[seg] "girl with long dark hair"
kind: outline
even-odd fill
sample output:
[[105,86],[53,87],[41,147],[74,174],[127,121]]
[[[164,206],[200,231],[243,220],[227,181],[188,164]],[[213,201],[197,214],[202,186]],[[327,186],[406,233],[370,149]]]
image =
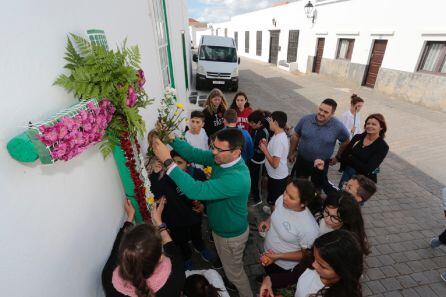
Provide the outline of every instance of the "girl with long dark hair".
[[[335,230],[319,237],[315,240],[313,248],[314,259],[311,266],[305,270],[298,280],[296,287],[295,297],[348,297],[362,297],[362,290],[360,280],[363,270],[363,253],[359,243],[355,235],[349,231],[343,230]],[[260,296],[265,297],[273,297],[273,285],[269,276],[264,278],[260,291]]]
[[347,230],[355,234],[357,237],[364,254],[367,255],[370,253],[367,237],[365,232],[364,223],[361,211],[360,205],[351,194],[344,191],[340,192],[334,193],[327,197],[324,202],[324,207],[319,219],[320,233],[321,235],[334,230],[342,229]]
[[251,127],[248,120],[249,115],[253,112],[253,111],[248,100],[247,94],[243,92],[239,92],[235,94],[235,95],[231,105],[230,108],[236,110],[237,114],[237,126],[241,127],[249,132],[251,131]]

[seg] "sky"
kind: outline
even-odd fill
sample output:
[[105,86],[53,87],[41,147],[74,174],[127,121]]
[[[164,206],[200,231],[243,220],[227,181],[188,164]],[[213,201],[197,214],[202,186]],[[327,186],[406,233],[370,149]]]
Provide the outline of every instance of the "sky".
[[230,17],[236,15],[269,7],[275,3],[285,2],[287,0],[187,0],[188,4],[188,13],[190,17],[203,22],[214,23],[228,21]]

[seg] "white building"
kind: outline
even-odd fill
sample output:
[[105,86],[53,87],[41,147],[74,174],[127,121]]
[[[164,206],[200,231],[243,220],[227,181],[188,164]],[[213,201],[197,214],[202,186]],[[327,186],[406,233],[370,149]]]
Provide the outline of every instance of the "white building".
[[[139,45],[147,81],[146,90],[150,97],[160,98],[165,86],[174,86],[178,91],[180,100],[187,99],[190,80],[190,42],[187,26],[186,0],[137,0],[133,1],[107,0],[88,1],[48,0],[36,1],[16,0],[2,2],[0,14],[2,45],[0,49],[0,82],[3,92],[0,133],[0,183],[2,203],[0,209],[0,289],[1,295],[14,297],[31,296],[103,296],[101,281],[101,270],[111,250],[112,244],[123,219],[123,190],[113,156],[104,161],[97,145],[69,162],[57,162],[53,165],[23,164],[11,159],[6,150],[6,144],[10,138],[24,131],[24,126],[30,121],[42,120],[60,110],[78,101],[63,89],[51,85],[63,70],[67,34],[71,32],[85,37],[87,29],[104,29],[110,48],[114,48],[127,37],[129,45]],[[158,101],[142,112],[149,129],[154,126]]]
[[195,48],[197,48],[201,39],[201,36],[206,35],[212,35],[212,31],[208,28],[206,23],[202,23],[198,21],[191,18],[189,18],[189,32],[191,41],[191,45]]
[[446,20],[443,15],[446,10],[446,2],[441,0],[412,1],[398,0],[312,0],[314,10],[308,18],[303,7],[308,4],[308,0],[302,0],[233,17],[229,22],[215,24],[211,24],[216,32],[225,32],[237,40],[239,55],[248,57],[275,64],[284,69],[306,73],[317,73],[347,80],[358,86],[364,85],[390,95],[394,95],[429,106],[446,110]]

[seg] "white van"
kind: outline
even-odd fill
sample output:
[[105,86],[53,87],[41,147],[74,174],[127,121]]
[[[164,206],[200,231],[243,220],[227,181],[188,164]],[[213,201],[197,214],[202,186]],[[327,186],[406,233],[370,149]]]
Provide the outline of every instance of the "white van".
[[197,54],[193,54],[193,61],[197,62],[196,85],[196,89],[200,90],[206,87],[212,88],[215,87],[221,88],[225,86],[233,91],[237,91],[239,78],[239,71],[238,71],[240,60],[237,55],[236,45],[233,38],[216,36],[202,36]]

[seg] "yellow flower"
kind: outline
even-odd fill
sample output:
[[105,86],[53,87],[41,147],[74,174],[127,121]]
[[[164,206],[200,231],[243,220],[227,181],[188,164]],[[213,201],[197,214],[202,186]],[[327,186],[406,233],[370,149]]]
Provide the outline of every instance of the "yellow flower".
[[210,175],[212,172],[212,167],[208,166],[203,169],[203,170],[206,175]]
[[146,198],[146,202],[150,205],[153,205],[154,201],[154,197],[155,196],[151,195],[150,196]]
[[185,122],[188,123],[189,121],[188,117],[187,119],[186,117]]
[[181,103],[177,103],[176,106],[177,108],[185,110],[184,109],[184,105]]

